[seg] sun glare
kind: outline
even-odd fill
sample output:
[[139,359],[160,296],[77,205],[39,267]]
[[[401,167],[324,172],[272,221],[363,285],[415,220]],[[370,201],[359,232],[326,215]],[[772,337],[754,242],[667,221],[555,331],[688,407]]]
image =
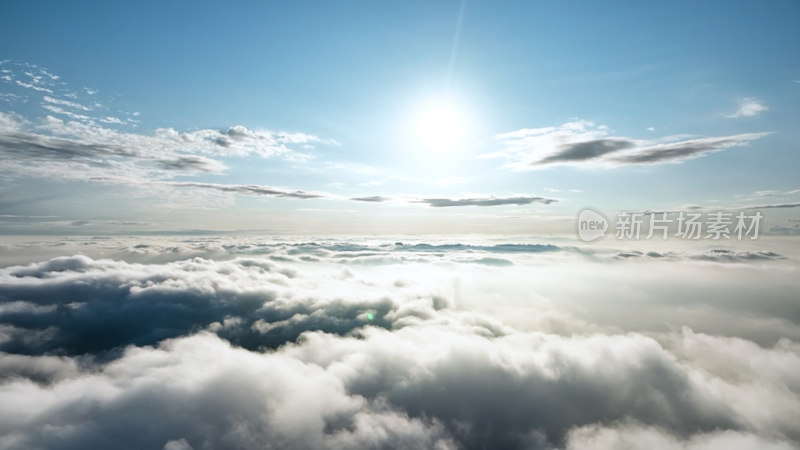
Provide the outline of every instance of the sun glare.
[[429,102],[421,108],[416,115],[415,124],[415,133],[419,143],[424,149],[439,152],[451,151],[456,148],[462,143],[465,130],[464,121],[464,114],[458,106],[452,102],[443,101]]

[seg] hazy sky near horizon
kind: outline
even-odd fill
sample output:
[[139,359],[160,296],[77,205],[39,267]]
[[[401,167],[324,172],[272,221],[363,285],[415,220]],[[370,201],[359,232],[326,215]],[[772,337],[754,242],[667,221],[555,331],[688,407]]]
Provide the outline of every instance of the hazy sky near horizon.
[[800,64],[798,58],[800,6],[795,2],[697,2],[588,4],[541,2],[443,2],[239,3],[188,2],[109,4],[2,2],[0,10],[0,233],[121,233],[198,230],[268,230],[284,233],[571,233],[572,219],[580,207],[592,206],[611,214],[623,209],[772,207],[765,212],[768,227],[796,233],[799,206]]

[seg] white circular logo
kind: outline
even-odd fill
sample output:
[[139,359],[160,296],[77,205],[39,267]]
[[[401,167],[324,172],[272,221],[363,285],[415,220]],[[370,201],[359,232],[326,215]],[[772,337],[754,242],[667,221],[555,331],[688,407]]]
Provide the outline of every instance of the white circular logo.
[[601,237],[603,237],[609,226],[608,221],[600,212],[590,208],[585,208],[578,213],[577,220],[577,233],[580,239],[585,242],[593,241]]

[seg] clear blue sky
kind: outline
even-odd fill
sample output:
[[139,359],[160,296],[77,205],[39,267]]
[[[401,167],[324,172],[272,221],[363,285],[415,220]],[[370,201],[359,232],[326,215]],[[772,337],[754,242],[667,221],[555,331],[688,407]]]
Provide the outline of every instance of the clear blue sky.
[[[258,2],[234,4],[205,2],[4,2],[0,2],[0,81],[2,208],[2,231],[87,229],[94,231],[264,228],[287,232],[386,232],[550,231],[548,218],[572,217],[580,206],[593,206],[612,213],[624,208],[734,207],[799,203],[800,124],[800,5],[796,2],[473,2]],[[796,208],[771,209],[772,225],[789,226],[800,214]]]

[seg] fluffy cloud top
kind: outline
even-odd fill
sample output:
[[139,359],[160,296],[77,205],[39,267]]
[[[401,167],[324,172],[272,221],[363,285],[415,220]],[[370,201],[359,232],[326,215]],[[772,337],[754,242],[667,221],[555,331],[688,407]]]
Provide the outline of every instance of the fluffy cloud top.
[[[174,262],[138,263],[73,255],[0,270],[0,448],[442,448],[693,448],[795,448],[800,439],[796,418],[800,412],[800,346],[786,337],[765,346],[744,338],[716,336],[681,328],[659,332],[627,331],[602,325],[602,313],[580,320],[568,312],[576,291],[565,288],[552,305],[536,296],[549,295],[546,283],[555,265],[595,287],[591,303],[608,301],[598,297],[600,283],[618,285],[608,274],[624,272],[631,278],[625,291],[637,290],[636,279],[647,285],[651,269],[704,293],[697,281],[682,279],[682,273],[701,272],[696,280],[708,280],[737,268],[717,270],[718,263],[672,253],[669,258],[632,261],[577,249],[529,244],[488,244],[312,242],[254,244],[197,242],[194,249],[229,253],[216,259],[179,257]],[[794,277],[779,258],[751,258],[741,252],[742,273],[766,283],[768,273],[785,286]],[[510,309],[511,316],[562,314],[563,330],[513,326],[491,310]],[[653,307],[681,314],[667,292],[665,298],[641,300],[638,315]],[[489,257],[510,261],[510,267],[483,263]],[[739,309],[738,319],[746,323],[754,310]],[[721,300],[728,311],[739,301],[733,297]],[[719,301],[698,296],[706,309]],[[130,250],[148,251],[151,245],[140,244]]]

